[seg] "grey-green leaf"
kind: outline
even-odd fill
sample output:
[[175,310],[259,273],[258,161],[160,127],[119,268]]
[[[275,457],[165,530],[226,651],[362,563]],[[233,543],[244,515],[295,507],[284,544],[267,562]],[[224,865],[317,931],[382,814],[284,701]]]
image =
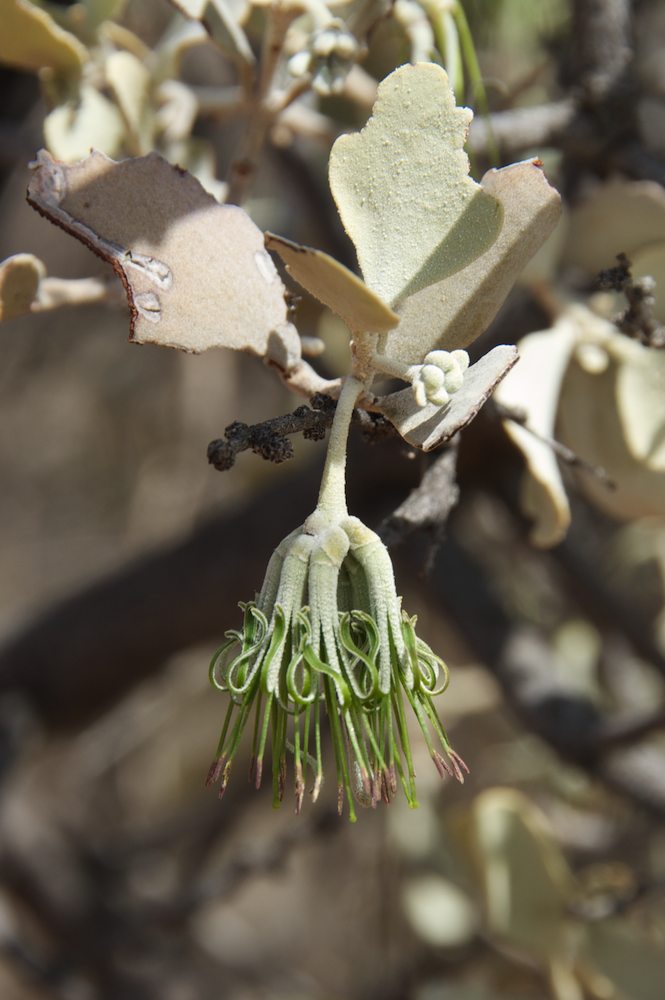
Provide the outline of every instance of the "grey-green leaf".
[[330,185],[346,230],[354,243],[365,282],[391,306],[458,271],[480,256],[496,239],[501,228],[502,210],[496,199],[468,176],[469,163],[463,148],[472,114],[468,109],[457,108],[445,71],[432,62],[400,67],[381,83],[371,119],[359,134],[341,136],[334,145],[330,159]]
[[503,209],[503,224],[497,240],[464,269],[412,295],[399,310],[401,317],[400,324],[381,339],[380,350],[395,360],[408,364],[416,362],[431,350],[464,348],[479,336],[493,319],[523,268],[553,230],[560,216],[560,196],[548,183],[538,161],[533,160],[487,172],[482,181],[482,188],[499,201]]
[[324,252],[285,239],[270,233],[266,233],[266,246],[280,255],[289,273],[308,291],[342,318],[349,328],[357,334],[366,331],[385,332],[398,324],[399,318],[369,287],[343,265]]
[[423,407],[418,406],[411,388],[379,398],[377,409],[392,422],[402,436],[411,444],[425,451],[429,451],[447,441],[473,419],[489,397],[496,386],[516,362],[518,357],[517,348],[511,345],[503,345],[495,348],[468,369],[461,389],[452,396],[446,409],[430,404]]

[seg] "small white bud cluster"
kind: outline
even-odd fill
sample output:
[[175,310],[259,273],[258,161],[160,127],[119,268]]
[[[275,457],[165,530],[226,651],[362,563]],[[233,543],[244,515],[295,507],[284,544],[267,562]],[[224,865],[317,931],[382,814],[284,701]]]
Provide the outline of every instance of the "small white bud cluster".
[[414,366],[409,370],[416,401],[423,408],[428,402],[438,406],[445,406],[450,400],[450,396],[458,391],[462,386],[465,372],[469,365],[469,354],[464,350],[455,350],[451,352],[443,350],[434,350],[426,356],[422,365]]
[[432,403],[436,406],[446,406],[450,401],[450,397],[460,389],[464,380],[464,373],[469,366],[469,355],[464,351],[430,351],[422,365],[411,365],[407,374],[412,386],[418,407]]
[[358,42],[340,19],[333,19],[323,28],[316,30],[311,36],[307,47],[291,57],[288,63],[288,71],[295,78],[303,77],[308,73],[312,73],[312,87],[321,96],[339,93],[343,90],[347,74],[356,61],[358,53]]

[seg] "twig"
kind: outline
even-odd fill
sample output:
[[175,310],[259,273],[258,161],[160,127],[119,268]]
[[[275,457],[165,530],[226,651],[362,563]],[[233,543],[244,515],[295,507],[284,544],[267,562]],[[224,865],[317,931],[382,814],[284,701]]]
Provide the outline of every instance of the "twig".
[[573,6],[572,36],[576,77],[580,84],[585,102],[597,105],[625,84],[625,75],[632,57],[631,34],[631,0],[576,0]]
[[[327,393],[315,393],[311,399],[311,407],[301,406],[291,413],[251,425],[236,421],[225,429],[224,438],[211,441],[207,450],[208,462],[220,471],[226,471],[234,465],[236,454],[249,449],[268,461],[279,463],[289,460],[294,456],[293,446],[286,435],[301,433],[308,440],[321,440],[332,423],[336,405],[335,397]],[[392,434],[392,427],[381,415],[368,413],[360,408],[354,411],[354,423],[360,424],[366,437],[373,438],[384,433],[389,427]]]
[[385,544],[390,547],[399,544],[416,531],[427,530],[433,539],[429,553],[425,572],[430,573],[439,547],[443,539],[448,518],[459,499],[459,488],[456,481],[458,448],[458,442],[456,438],[427,469],[419,485],[408,497],[381,525],[379,532]]
[[665,729],[665,710],[659,709],[652,712],[636,712],[626,713],[607,720],[599,730],[597,734],[597,745],[604,750],[609,750],[630,744],[634,744],[646,736]]
[[34,313],[69,306],[97,303],[106,303],[114,305],[126,305],[126,297],[121,284],[114,275],[110,280],[92,277],[77,279],[66,279],[54,277],[46,277],[41,280],[37,297],[31,306]]
[[575,114],[575,104],[573,100],[567,99],[558,102],[531,107],[496,112],[486,117],[482,116],[475,117],[470,128],[469,146],[474,155],[485,156],[490,154],[493,143],[498,146],[503,159],[510,161],[517,154],[529,149],[534,150],[549,146],[558,146]]
[[243,204],[257,169],[258,158],[267,136],[280,111],[279,103],[273,108],[272,85],[282,52],[288,28],[297,15],[295,8],[273,4],[267,11],[268,21],[264,36],[257,89],[253,108],[250,110],[245,133],[238,154],[231,163],[228,176],[229,190],[227,200],[229,204]]
[[596,282],[596,288],[621,292],[626,298],[628,305],[627,309],[614,319],[614,323],[621,332],[647,346],[657,348],[665,348],[665,328],[659,323],[654,315],[655,303],[655,282],[649,277],[634,279],[631,273],[631,262],[625,253],[619,253],[617,257],[618,265],[600,272]]
[[[173,903],[167,903],[164,915],[170,920],[176,912],[179,918],[196,910],[212,899],[217,903],[228,898],[240,889],[249,880],[258,876],[277,872],[287,864],[292,852],[298,845],[310,843],[316,835],[337,832],[341,829],[335,809],[320,809],[306,818],[301,817],[279,835],[270,837],[261,846],[253,845],[249,850],[241,851],[214,876],[208,874]],[[159,907],[156,914],[151,911],[145,914],[148,919],[160,916]]]
[[509,407],[494,401],[494,406],[501,420],[510,420],[522,427],[534,437],[548,446],[560,460],[572,468],[576,468],[595,476],[609,491],[617,488],[615,483],[604,468],[589,462],[584,459],[571,449],[556,439],[542,434],[529,425],[527,413],[522,410]]
[[451,532],[436,564],[434,576],[428,583],[428,593],[437,586],[437,601],[443,604],[471,648],[497,677],[509,702],[523,723],[570,763],[583,768],[613,789],[660,817],[665,816],[665,756],[659,747],[637,743],[623,749],[605,750],[602,739],[608,720],[591,699],[565,684],[556,666],[550,642],[538,629],[512,620],[496,597],[486,567],[461,545]]
[[269,462],[280,463],[292,458],[294,454],[293,447],[287,436],[301,432],[306,439],[321,440],[332,423],[335,407],[335,401],[326,396],[315,396],[312,401],[313,408],[302,405],[291,413],[251,425],[236,421],[225,429],[224,438],[211,441],[207,450],[208,462],[220,471],[226,471],[234,465],[236,454],[249,449]]

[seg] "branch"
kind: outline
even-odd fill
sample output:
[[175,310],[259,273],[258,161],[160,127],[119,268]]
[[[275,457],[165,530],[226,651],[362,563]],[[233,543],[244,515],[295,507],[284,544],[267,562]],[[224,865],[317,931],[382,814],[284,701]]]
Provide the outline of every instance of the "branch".
[[457,484],[457,470],[458,440],[452,442],[426,470],[420,483],[381,525],[379,532],[385,544],[390,547],[405,541],[414,531],[425,530],[431,534],[433,543],[428,560],[427,571],[431,569],[432,561],[443,539],[448,518],[459,499],[459,488]]
[[574,64],[577,80],[581,85],[585,103],[597,105],[625,85],[625,77],[632,58],[631,31],[631,0],[577,0],[573,5],[572,38],[574,50]]
[[626,297],[628,308],[613,321],[621,332],[647,346],[658,348],[665,348],[665,328],[659,323],[654,314],[655,306],[655,281],[651,278],[633,279],[631,272],[631,263],[625,253],[617,254],[618,265],[600,272],[595,287],[621,292]]
[[619,793],[661,818],[665,816],[665,756],[659,746],[639,744],[609,752],[603,741],[610,722],[593,701],[563,683],[548,638],[535,627],[511,621],[495,594],[486,567],[460,544],[452,532],[448,537],[427,588],[431,600],[432,583],[438,588],[437,602],[442,602],[470,648],[498,679],[509,703],[522,722],[548,744],[566,761],[585,770]]
[[[311,407],[301,406],[291,413],[251,425],[236,421],[225,429],[224,438],[211,441],[207,450],[208,462],[221,472],[233,467],[237,453],[250,449],[268,461],[279,463],[289,460],[294,456],[293,446],[286,436],[302,432],[304,439],[321,440],[332,423],[336,407],[336,399],[325,393],[317,393],[312,396]],[[380,415],[356,409],[353,418],[354,423],[360,424],[367,437],[373,437],[389,429],[392,434],[392,426]]]
[[321,440],[332,423],[335,410],[335,401],[327,396],[319,395],[312,398],[312,407],[301,406],[291,413],[251,425],[236,421],[225,429],[224,438],[211,441],[207,450],[208,462],[221,472],[233,467],[237,453],[249,449],[268,461],[280,463],[294,457],[293,447],[287,436],[301,432],[306,439]]
[[493,113],[488,118],[479,116],[474,119],[471,126],[469,140],[470,149],[475,154],[481,156],[489,156],[494,143],[498,146],[503,160],[509,162],[517,155],[526,150],[559,145],[575,115],[576,109],[575,102],[569,98],[558,102],[532,107],[507,110]]

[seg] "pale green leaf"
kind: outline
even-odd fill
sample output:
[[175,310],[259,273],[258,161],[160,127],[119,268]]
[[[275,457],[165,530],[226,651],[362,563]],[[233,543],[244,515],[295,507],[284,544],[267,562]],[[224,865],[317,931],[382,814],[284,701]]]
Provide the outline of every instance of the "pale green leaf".
[[82,0],[85,10],[87,23],[94,28],[101,24],[102,22],[119,17],[128,0]]
[[34,167],[27,199],[41,212],[111,263],[126,289],[131,315],[131,340],[141,343],[152,343],[197,353],[212,347],[227,347],[250,351],[289,371],[300,359],[300,341],[288,319],[283,285],[263,242],[263,234],[240,207],[219,205],[188,172],[175,168],[157,154],[115,162],[96,152],[73,166],[56,163],[43,151]]
[[517,349],[513,346],[497,346],[481,358],[465,372],[463,386],[451,396],[450,403],[443,409],[430,403],[423,407],[418,405],[411,387],[377,399],[375,408],[391,421],[405,440],[426,452],[444,443],[465,426],[475,417],[500,381],[517,361]]
[[86,156],[93,147],[108,155],[117,155],[122,149],[125,136],[125,126],[121,115],[116,106],[91,85],[83,84],[77,101],[60,105],[48,114],[44,122],[44,136],[47,147],[56,158],[65,162],[74,162]]
[[[630,257],[632,266],[631,272],[635,278],[651,277],[655,283],[655,303],[653,313],[660,323],[665,324],[665,239],[659,242],[651,244],[639,250],[635,250]],[[665,224],[662,232],[665,236]]]
[[[568,235],[564,250],[565,263],[581,268],[588,279],[594,278],[600,270],[613,266],[617,254],[624,252],[632,261],[655,244],[662,245],[665,238],[665,191],[656,181],[631,181],[615,179],[598,188],[588,199],[577,206],[571,214]],[[662,285],[657,290],[660,320],[665,321],[665,289]],[[649,273],[647,269],[640,266],[639,274]],[[663,275],[662,262],[658,274]]]
[[398,69],[381,83],[371,119],[359,134],[341,136],[333,147],[330,159],[330,185],[343,222],[356,247],[360,267],[366,283],[390,305],[395,305],[414,293],[464,268],[492,245],[501,227],[501,207],[492,195],[479,187],[468,175],[468,159],[463,148],[472,114],[469,110],[456,108],[445,71],[434,64],[423,63]]
[[381,339],[380,348],[383,353],[406,364],[418,363],[426,353],[434,349],[452,350],[466,347],[485,330],[496,314],[523,268],[553,230],[560,216],[560,196],[548,183],[537,161],[527,161],[496,170],[489,171],[482,180],[482,186],[503,208],[503,223],[498,238],[488,249],[461,271],[411,296],[398,311],[401,315],[400,325]]
[[75,36],[59,27],[47,12],[26,0],[0,0],[0,61],[25,70],[39,71],[45,67],[67,76],[79,77],[83,64],[88,60],[88,52]]
[[353,332],[373,331],[385,332],[399,323],[399,317],[366,285],[349,270],[326,253],[267,233],[265,246],[279,254],[286,266],[288,273],[315,297],[339,315]]
[[169,143],[170,159],[190,172],[199,182],[205,190],[221,203],[225,201],[228,189],[228,185],[217,177],[217,168],[215,151],[211,143],[206,140],[196,137]]
[[578,306],[578,342],[563,383],[559,407],[558,430],[560,439],[583,458],[604,468],[616,485],[616,490],[609,490],[593,476],[580,475],[579,484],[592,501],[612,516],[623,518],[665,514],[665,352],[644,346],[622,335],[610,324]]
[[497,389],[495,398],[502,406],[525,413],[527,426],[536,434],[512,420],[504,420],[504,427],[523,455],[527,466],[520,485],[520,501],[523,511],[532,523],[530,538],[533,544],[542,547],[550,547],[562,540],[569,526],[571,514],[557,459],[551,446],[540,438],[554,439],[561,386],[576,341],[577,327],[573,316],[564,314],[551,330],[530,334],[519,342],[519,362]]
[[143,152],[149,152],[153,145],[153,126],[150,102],[151,76],[146,66],[132,53],[125,51],[117,51],[110,54],[105,63],[105,73],[107,83],[114,96],[133,146]]
[[595,969],[608,979],[619,992],[619,996],[635,1000],[661,1000],[663,993],[664,952],[662,940],[657,934],[651,933],[647,927],[632,926],[625,918],[589,924],[586,929],[582,957]]
[[526,797],[517,791],[506,789],[492,789],[480,794],[472,806],[470,829],[471,845],[482,888],[488,931],[499,939],[522,953],[547,965],[554,960],[565,961],[571,949],[568,909],[572,901],[574,889],[573,878],[563,854],[548,834],[545,819]]
[[9,320],[30,312],[32,304],[38,294],[40,282],[46,273],[45,265],[37,258],[30,254],[16,254],[0,263],[0,321]]
[[231,5],[223,0],[169,0],[185,16],[202,24],[212,40],[226,54],[239,60],[251,66],[255,60],[250,44]]
[[451,882],[439,876],[430,875],[411,879],[405,884],[403,895],[405,910],[410,922],[418,936],[429,945],[436,948],[455,948],[469,943],[475,935],[477,928],[477,914],[467,895]]

